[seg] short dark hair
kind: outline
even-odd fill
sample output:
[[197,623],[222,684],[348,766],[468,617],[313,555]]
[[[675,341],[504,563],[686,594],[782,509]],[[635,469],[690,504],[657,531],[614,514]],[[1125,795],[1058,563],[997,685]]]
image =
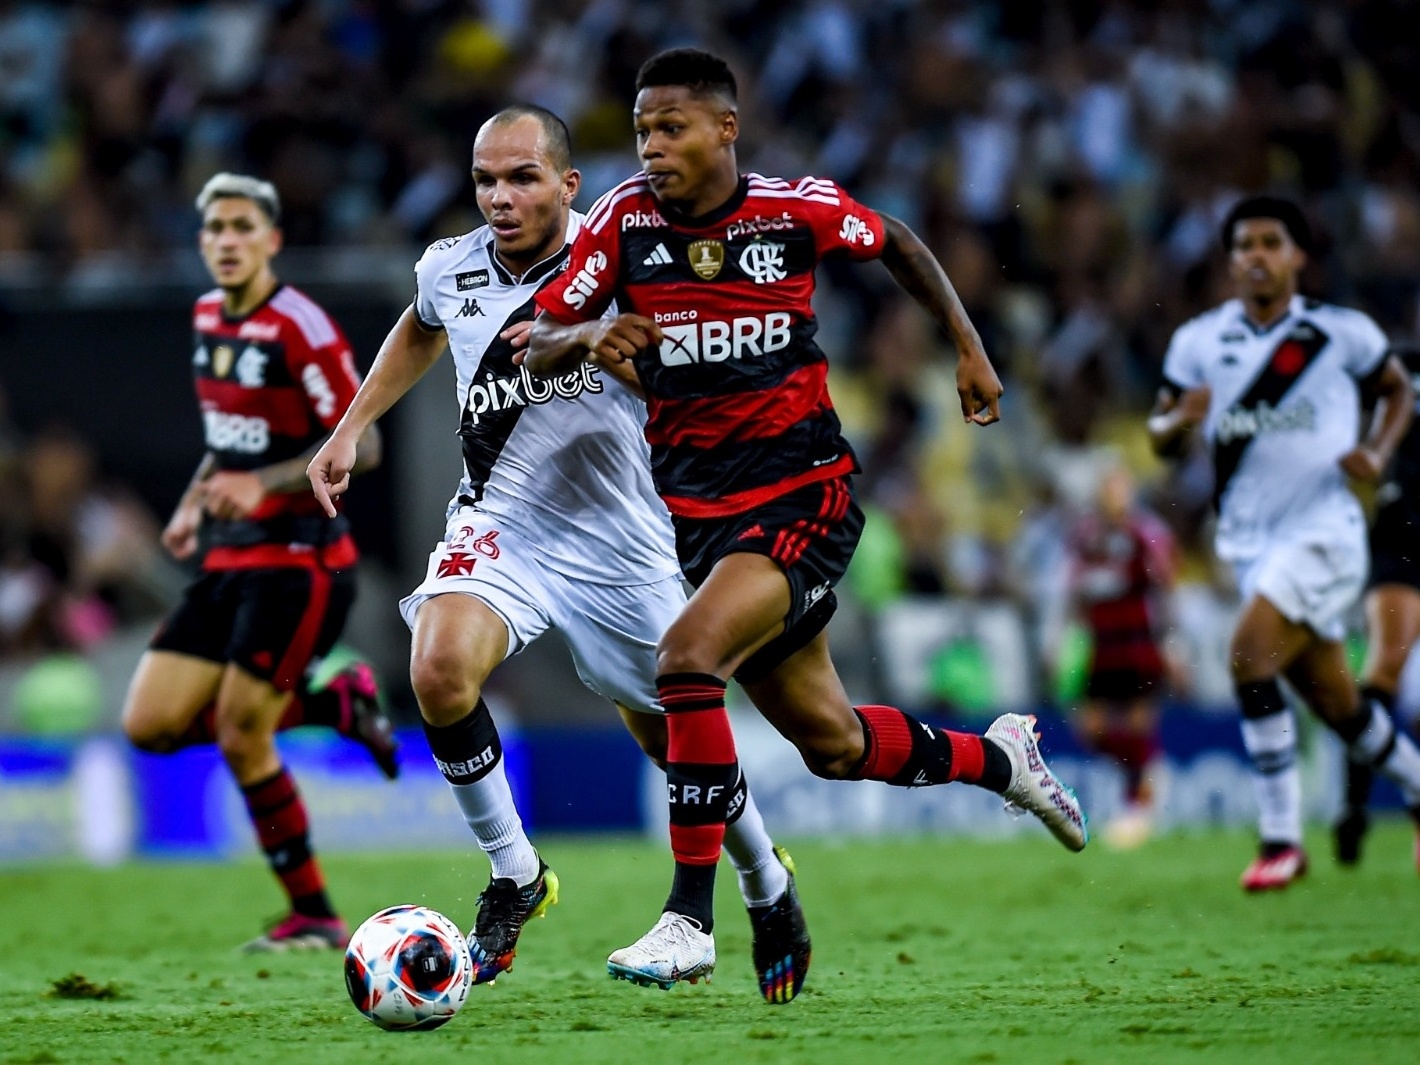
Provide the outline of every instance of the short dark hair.
[[489,122],[505,126],[525,117],[531,117],[538,121],[544,131],[548,156],[551,163],[558,171],[566,171],[572,167],[571,137],[565,122],[553,112],[536,104],[526,103],[518,103],[507,106],[493,115]]
[[697,95],[720,93],[725,95],[733,102],[737,102],[737,82],[728,64],[721,58],[704,50],[693,48],[677,48],[658,53],[646,61],[639,70],[635,85],[637,93],[646,88],[666,86],[684,86]]
[[1220,235],[1224,250],[1231,253],[1234,241],[1234,229],[1239,222],[1252,219],[1268,219],[1277,221],[1286,229],[1293,242],[1304,251],[1312,251],[1312,231],[1304,213],[1298,204],[1286,198],[1268,195],[1256,195],[1245,198],[1234,205],[1225,218]]

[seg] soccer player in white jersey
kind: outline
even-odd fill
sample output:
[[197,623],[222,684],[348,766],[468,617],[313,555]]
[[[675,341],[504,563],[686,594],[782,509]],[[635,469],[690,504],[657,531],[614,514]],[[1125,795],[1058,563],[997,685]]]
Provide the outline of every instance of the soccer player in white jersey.
[[[1260,196],[1243,200],[1228,214],[1221,232],[1237,297],[1179,327],[1164,358],[1164,383],[1147,427],[1160,454],[1174,453],[1192,428],[1200,427],[1214,459],[1217,555],[1233,565],[1245,603],[1231,646],[1231,666],[1259,808],[1261,848],[1240,881],[1248,892],[1284,888],[1307,870],[1302,841],[1300,774],[1295,762],[1297,725],[1278,684],[1284,677],[1303,701],[1346,742],[1351,759],[1368,763],[1397,781],[1413,813],[1420,813],[1420,753],[1378,702],[1361,698],[1347,665],[1342,644],[1344,615],[1359,599],[1369,569],[1365,519],[1346,479],[1377,481],[1408,427],[1413,401],[1411,383],[1376,323],[1358,311],[1305,299],[1297,291],[1310,237],[1304,214],[1289,200]],[[1359,398],[1369,390],[1379,399],[1378,411],[1362,440]]]
[[[655,643],[686,603],[668,514],[652,487],[641,399],[590,365],[552,380],[534,378],[519,366],[534,313],[533,294],[563,269],[582,217],[569,209],[580,187],[564,123],[543,108],[518,104],[484,123],[474,142],[472,174],[486,227],[432,244],[417,265],[417,297],[392,329],[360,391],[308,471],[315,493],[327,506],[347,489],[358,437],[410,389],[448,345],[456,364],[465,475],[448,509],[446,536],[431,555],[425,581],[399,605],[413,632],[411,678],[431,750],[493,870],[469,941],[477,982],[488,982],[510,967],[523,924],[557,901],[558,883],[524,832],[506,777],[498,732],[480,692],[494,667],[554,626],[565,635],[584,685],[617,704],[627,726],[649,757],[664,767],[668,737],[655,686]],[[774,847],[741,777],[737,786],[738,817],[724,842],[736,868],[756,939],[799,936],[781,949],[807,948],[808,940],[787,854]]]

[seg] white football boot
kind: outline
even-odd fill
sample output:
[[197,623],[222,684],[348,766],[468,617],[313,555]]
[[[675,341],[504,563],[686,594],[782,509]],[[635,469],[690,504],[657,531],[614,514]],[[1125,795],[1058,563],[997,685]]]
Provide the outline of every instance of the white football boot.
[[1072,851],[1083,851],[1089,839],[1087,817],[1073,790],[1061,782],[1045,763],[1038,746],[1034,715],[1005,714],[997,718],[984,735],[999,745],[1007,754],[1012,765],[1012,779],[1003,796],[1007,810],[1017,815],[1028,811],[1038,817],[1059,841]]
[[608,960],[608,971],[614,978],[629,980],[641,986],[659,985],[664,991],[680,980],[694,984],[703,978],[708,982],[716,964],[716,954],[713,936],[702,931],[694,920],[672,912],[664,912],[654,927],[633,944],[612,953]]

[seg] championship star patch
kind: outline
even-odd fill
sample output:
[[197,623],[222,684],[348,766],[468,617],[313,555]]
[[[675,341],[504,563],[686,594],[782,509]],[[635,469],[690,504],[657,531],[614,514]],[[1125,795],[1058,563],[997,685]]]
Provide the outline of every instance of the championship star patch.
[[725,258],[725,248],[721,241],[713,239],[705,239],[692,242],[688,247],[690,265],[700,279],[711,280],[717,276],[723,266]]

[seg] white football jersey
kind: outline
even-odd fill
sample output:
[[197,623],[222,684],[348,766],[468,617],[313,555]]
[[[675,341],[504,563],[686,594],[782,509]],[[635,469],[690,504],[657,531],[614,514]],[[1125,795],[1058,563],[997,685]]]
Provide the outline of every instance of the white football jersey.
[[1256,557],[1271,539],[1320,523],[1353,523],[1362,512],[1337,461],[1358,443],[1360,428],[1360,395],[1357,383],[1378,371],[1387,353],[1387,338],[1369,317],[1358,311],[1295,296],[1283,318],[1260,330],[1247,319],[1240,300],[1233,299],[1179,327],[1172,339],[1162,368],[1167,385],[1180,391],[1206,385],[1211,389],[1211,402],[1202,430],[1212,450],[1215,474],[1214,500],[1218,511],[1217,554],[1228,562]]
[[[646,584],[679,572],[669,514],[654,490],[644,433],[645,403],[595,366],[587,365],[554,379],[537,378],[511,361],[516,349],[498,335],[510,325],[534,318],[533,294],[566,266],[568,245],[516,278],[495,259],[492,232],[485,226],[465,235],[434,242],[418,262],[415,313],[425,328],[446,330],[456,369],[464,475],[449,510],[469,504],[514,528],[542,552],[547,563],[567,576],[602,584]],[[567,236],[569,243],[580,228],[582,216],[573,212]]]

